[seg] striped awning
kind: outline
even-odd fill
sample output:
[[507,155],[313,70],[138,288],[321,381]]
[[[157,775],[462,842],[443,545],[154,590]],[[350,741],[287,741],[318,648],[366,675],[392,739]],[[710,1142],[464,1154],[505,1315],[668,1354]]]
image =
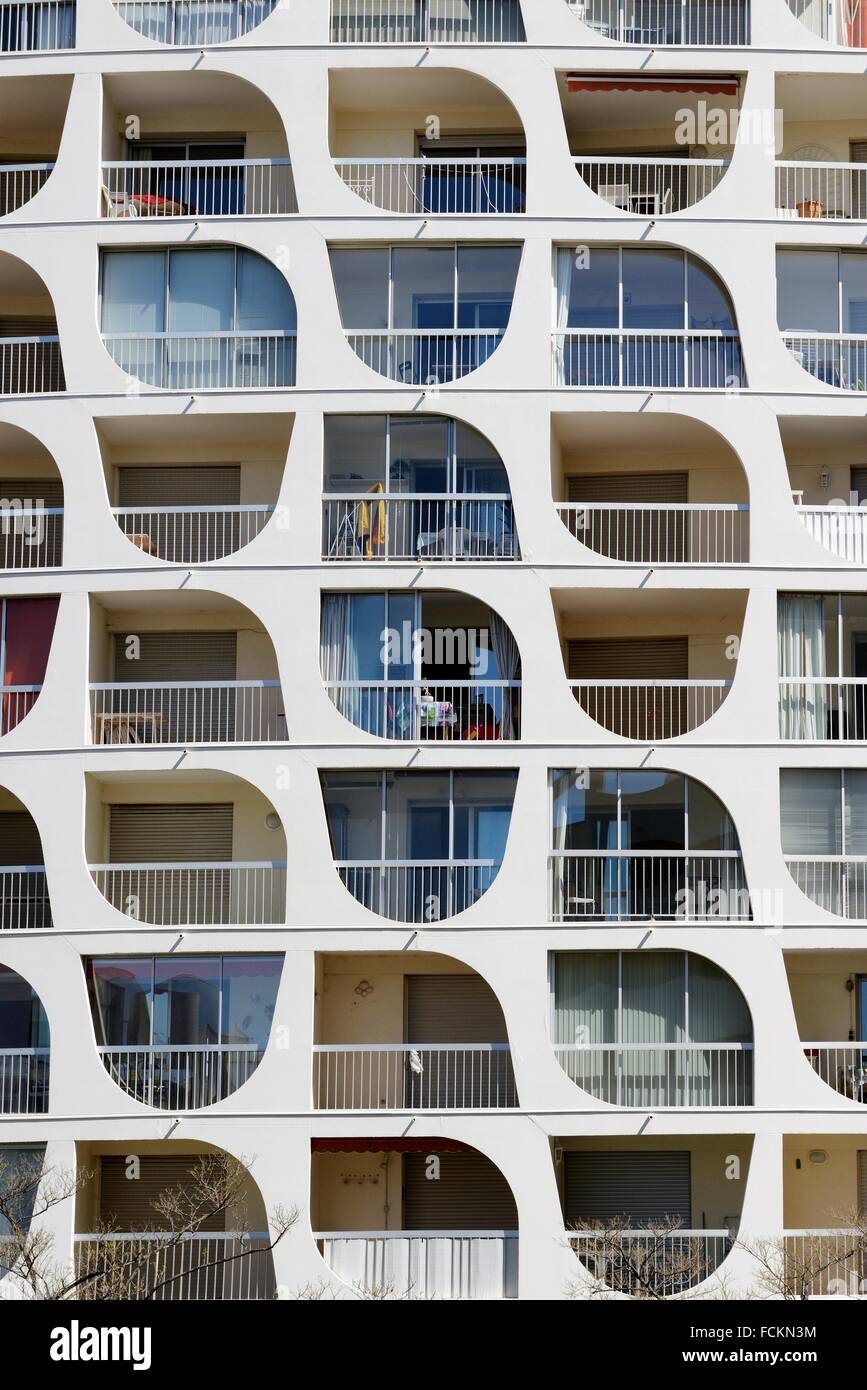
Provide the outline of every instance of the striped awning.
[[590,73],[569,73],[566,80],[567,90],[571,93],[586,91],[617,92],[660,92],[664,93],[737,96],[740,83],[736,77],[707,75],[686,77],[664,76],[601,75]]

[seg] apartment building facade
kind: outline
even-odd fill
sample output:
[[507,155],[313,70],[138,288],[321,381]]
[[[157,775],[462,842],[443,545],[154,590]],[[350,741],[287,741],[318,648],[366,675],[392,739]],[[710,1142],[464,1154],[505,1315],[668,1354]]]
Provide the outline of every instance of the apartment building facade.
[[[609,1249],[613,1228],[627,1254],[656,1232],[664,1293],[758,1288],[751,1243],[773,1241],[783,1265],[819,1249],[825,1273],[811,1292],[859,1292],[863,1270],[850,1223],[867,1205],[867,323],[867,5],[832,0],[0,0],[0,1159],[10,1173],[23,1156],[89,1181],[48,1217],[57,1256],[74,1264],[109,1227],[120,1244],[156,1224],[152,1200],[205,1153],[230,1154],[250,1167],[242,1225],[258,1248],[241,1275],[196,1286],[204,1298],[363,1297],[565,1299],[601,1284],[634,1293]],[[234,1255],[240,1239],[229,1213],[197,1238]],[[297,1206],[299,1222],[269,1253],[269,1214]]]

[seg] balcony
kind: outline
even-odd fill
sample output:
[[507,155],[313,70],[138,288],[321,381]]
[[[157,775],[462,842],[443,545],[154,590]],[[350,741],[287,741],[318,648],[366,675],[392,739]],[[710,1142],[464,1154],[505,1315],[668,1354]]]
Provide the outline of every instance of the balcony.
[[783,342],[802,369],[826,386],[860,392],[867,390],[867,335],[861,331],[860,307],[862,292],[861,286],[867,260],[862,251],[800,250],[785,248],[777,251],[777,314]]
[[592,247],[588,265],[577,268],[575,250],[562,248],[557,251],[556,321],[551,343],[554,386],[589,388],[658,388],[668,390],[734,390],[747,384],[733,305],[717,276],[705,263],[682,251],[645,248]]
[[289,160],[228,159],[217,161],[147,161],[104,163],[102,167],[105,215],[114,218],[158,217],[163,218],[242,217],[262,215],[283,216],[298,212]]
[[0,1115],[44,1113],[48,1110],[49,1081],[49,1032],[47,1019],[39,998],[27,981],[7,967],[0,965]]
[[103,1300],[101,1269],[129,1268],[136,1297],[164,1301],[233,1301],[272,1300],[277,1296],[268,1232],[219,1232],[177,1236],[155,1232],[109,1232],[75,1234],[74,1257],[76,1276],[82,1285],[77,1297],[84,1301]]
[[360,905],[380,917],[417,924],[437,922],[471,909],[495,881],[505,852],[517,776],[513,771],[473,772],[389,772],[320,773],[333,857],[341,881]]
[[604,37],[618,43],[640,45],[645,47],[676,46],[725,47],[742,46],[750,44],[750,0],[659,0],[594,0],[565,0],[578,19]]
[[752,909],[735,828],[720,801],[702,784],[678,774],[658,771],[619,772],[586,770],[553,772],[553,845],[550,860],[551,920],[557,922],[600,922],[618,924],[631,921],[690,922],[750,921]]
[[338,44],[501,44],[526,42],[520,0],[402,0],[396,5],[385,0],[331,0],[331,42]]
[[[71,88],[71,78],[35,76],[27,78],[3,77],[0,89],[0,217],[9,215],[30,202],[47,183],[54,169],[65,122]],[[0,3],[0,53],[3,49],[4,30],[2,14],[4,7]]]
[[569,1244],[586,1272],[587,1280],[610,1294],[614,1293],[630,1298],[678,1298],[713,1276],[734,1248],[734,1239],[728,1230],[687,1230],[678,1226],[675,1230],[664,1230],[661,1222],[659,1228],[629,1230],[621,1228],[568,1232]]
[[867,602],[861,594],[819,594],[779,594],[778,603],[779,732],[781,740],[816,742],[863,742],[867,734]]
[[194,46],[227,43],[244,36],[259,26],[275,10],[278,0],[114,0],[115,7],[121,18],[140,34],[158,43],[185,46]]
[[[63,544],[64,493],[62,481],[55,463],[48,451],[34,436],[16,426],[4,425],[0,428],[0,571],[33,571],[58,567],[62,564]],[[3,715],[10,727],[17,720],[11,696]],[[27,711],[27,692],[19,692],[22,715]],[[45,667],[29,673],[41,683]]]
[[250,251],[222,248],[103,251],[101,329],[105,349],[128,377],[159,389],[184,390],[256,390],[288,388],[295,384],[296,326],[294,298],[281,272],[270,262]]
[[[463,1143],[446,1139],[313,1139],[311,1213],[320,1252],[332,1272],[363,1297],[380,1299],[467,1300],[514,1298],[518,1295],[518,1221],[514,1198],[502,1174],[490,1160]],[[439,1180],[431,1183],[424,1177],[430,1154],[437,1156]],[[403,1194],[396,1211],[389,1209],[389,1191]]]
[[59,338],[53,304],[41,277],[15,257],[2,252],[0,256],[0,396],[19,396],[63,392],[66,388]]
[[783,1162],[784,1228],[776,1297],[802,1300],[818,1297],[864,1297],[867,1268],[867,1246],[861,1214],[863,1185],[867,1172],[862,1135],[839,1133],[785,1135],[783,1141]]
[[21,802],[4,790],[0,790],[0,840],[4,860],[12,861],[0,866],[0,930],[17,931],[53,927],[51,906],[40,835],[34,821]]
[[850,1102],[867,1103],[867,1042],[857,1041],[867,1036],[867,956],[862,950],[841,952],[786,952],[784,958],[798,1032],[806,1061],[819,1078],[835,1093]]
[[76,0],[3,0],[0,4],[0,53],[63,50],[75,48],[76,14]]
[[783,768],[780,774],[780,807],[782,847],[788,870],[800,890],[821,909],[842,918],[861,920],[867,918],[867,853],[860,827],[867,794],[867,774],[852,768],[807,769]]
[[812,34],[830,43],[847,48],[867,48],[867,18],[858,0],[822,0],[786,0],[790,10]]

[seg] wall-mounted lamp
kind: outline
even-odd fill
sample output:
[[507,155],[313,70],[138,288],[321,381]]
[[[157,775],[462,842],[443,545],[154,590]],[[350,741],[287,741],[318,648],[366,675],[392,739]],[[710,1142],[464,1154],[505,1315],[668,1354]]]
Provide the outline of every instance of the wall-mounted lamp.
[[266,814],[264,821],[266,827],[271,830],[277,830],[281,828],[281,820],[279,814],[273,811]]
[[811,1164],[821,1165],[827,1161],[828,1157],[827,1151],[817,1149],[809,1152],[809,1160]]
[[851,976],[846,979],[846,988],[847,992],[851,993],[854,991],[855,985],[854,979]]
[[823,490],[827,490],[830,486],[831,477],[829,468],[825,465],[823,465],[820,471],[819,480],[820,478],[820,485]]

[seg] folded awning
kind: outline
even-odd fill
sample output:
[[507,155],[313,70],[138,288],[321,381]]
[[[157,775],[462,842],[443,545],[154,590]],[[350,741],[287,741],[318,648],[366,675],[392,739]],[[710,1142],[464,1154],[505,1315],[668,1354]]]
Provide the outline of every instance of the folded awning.
[[311,1141],[313,1152],[347,1153],[434,1153],[471,1153],[475,1152],[471,1146],[455,1140],[435,1137],[421,1138],[400,1137],[392,1138],[351,1138],[315,1138]]
[[737,96],[740,84],[736,77],[703,75],[690,77],[658,76],[628,76],[570,73],[566,78],[567,90],[571,93],[586,91],[615,92],[657,92],[681,94],[718,95]]

